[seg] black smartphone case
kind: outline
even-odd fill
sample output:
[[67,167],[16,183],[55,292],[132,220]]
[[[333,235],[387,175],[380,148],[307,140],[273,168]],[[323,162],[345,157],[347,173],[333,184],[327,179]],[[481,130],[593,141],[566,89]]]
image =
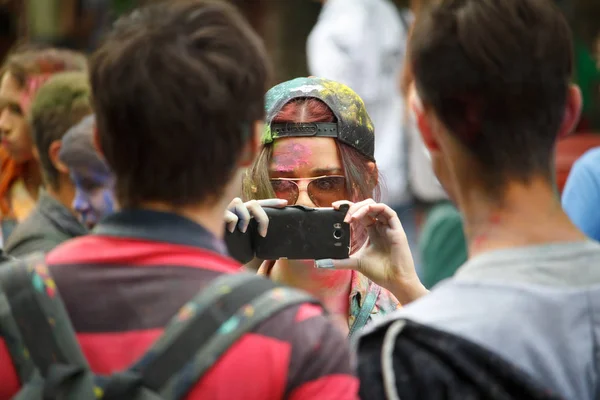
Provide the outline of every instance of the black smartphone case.
[[328,208],[310,208],[299,206],[291,206],[280,209],[264,208],[269,218],[269,229],[266,237],[258,236],[256,221],[252,220],[248,231],[244,234],[238,231],[226,234],[226,242],[230,253],[234,258],[243,263],[251,261],[255,256],[264,260],[274,260],[282,258],[293,259],[343,259],[349,257],[350,239],[350,226],[343,222],[348,208],[346,205],[339,210]]

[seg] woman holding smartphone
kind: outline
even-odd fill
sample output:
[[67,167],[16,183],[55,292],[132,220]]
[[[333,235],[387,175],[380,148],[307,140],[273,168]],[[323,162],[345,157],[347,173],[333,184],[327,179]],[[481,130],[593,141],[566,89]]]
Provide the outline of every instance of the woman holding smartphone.
[[[325,79],[311,77],[297,79],[275,86],[266,95],[266,120],[262,151],[247,175],[244,184],[244,200],[280,199],[259,203],[264,206],[300,205],[310,207],[338,207],[345,202],[353,203],[347,218],[352,225],[351,259],[341,261],[323,260],[289,260],[263,261],[258,270],[275,281],[305,290],[321,300],[350,336],[370,322],[400,307],[398,300],[387,291],[358,271],[378,270],[373,274],[378,283],[394,288],[398,267],[384,265],[390,257],[389,238],[377,240],[377,230],[385,226],[393,219],[395,226],[394,235],[404,235],[398,218],[390,208],[369,199],[378,199],[380,192],[378,171],[374,157],[374,127],[360,97],[347,86]],[[397,238],[405,254],[403,265],[413,265],[405,236]],[[253,202],[249,213],[260,219],[257,203]],[[417,279],[413,266],[410,279]],[[386,220],[384,225],[374,223],[379,219]],[[244,208],[238,199],[237,209]],[[378,213],[378,217],[371,217],[373,210]],[[378,267],[372,264],[382,262]]]

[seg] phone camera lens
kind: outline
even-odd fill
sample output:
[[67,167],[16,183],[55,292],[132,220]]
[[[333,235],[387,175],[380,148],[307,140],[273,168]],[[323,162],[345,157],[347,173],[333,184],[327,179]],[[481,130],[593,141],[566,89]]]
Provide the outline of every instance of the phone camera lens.
[[342,238],[344,233],[343,230],[339,229],[335,229],[333,233],[333,237],[337,240],[343,239]]

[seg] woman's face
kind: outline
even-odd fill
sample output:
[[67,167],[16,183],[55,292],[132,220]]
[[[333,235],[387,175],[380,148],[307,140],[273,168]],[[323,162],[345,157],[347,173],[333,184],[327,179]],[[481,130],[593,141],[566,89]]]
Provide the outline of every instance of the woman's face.
[[309,137],[311,138],[284,138],[276,140],[273,147],[273,153],[269,168],[269,172],[273,188],[278,198],[286,198],[290,205],[295,204],[310,207],[331,207],[332,202],[346,199],[346,187],[343,168],[335,140],[331,138]]
[[112,175],[102,172],[97,172],[87,168],[73,168],[71,171],[71,178],[75,185],[75,196],[72,205],[80,220],[83,225],[90,229],[93,228],[102,217],[113,212],[115,208],[114,191],[114,179]]
[[10,73],[5,73],[0,82],[0,96],[11,105],[0,111],[0,133],[2,145],[16,162],[21,163],[28,161],[33,157],[33,145],[31,137],[29,133],[29,128],[24,114],[27,110],[21,110],[21,100],[24,94],[23,90],[18,83]]

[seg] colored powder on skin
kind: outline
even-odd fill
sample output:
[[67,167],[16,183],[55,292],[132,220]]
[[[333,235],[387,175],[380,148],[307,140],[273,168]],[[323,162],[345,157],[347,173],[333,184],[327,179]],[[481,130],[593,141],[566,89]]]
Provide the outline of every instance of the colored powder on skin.
[[[340,288],[345,288],[351,273],[349,270],[323,270],[315,268],[311,262],[310,279],[314,283],[317,290],[325,290],[324,294],[333,295],[339,294]],[[306,268],[309,268],[308,264]]]
[[76,188],[76,196],[73,203],[73,207],[80,215],[81,220],[86,226],[90,227],[94,225],[104,216],[111,213],[115,210],[115,205],[113,191],[113,177],[109,174],[85,167],[78,170],[74,169],[71,175]]
[[309,165],[312,154],[312,150],[307,146],[297,143],[285,143],[280,145],[275,144],[274,155],[272,163],[276,172],[287,172],[289,173]]

